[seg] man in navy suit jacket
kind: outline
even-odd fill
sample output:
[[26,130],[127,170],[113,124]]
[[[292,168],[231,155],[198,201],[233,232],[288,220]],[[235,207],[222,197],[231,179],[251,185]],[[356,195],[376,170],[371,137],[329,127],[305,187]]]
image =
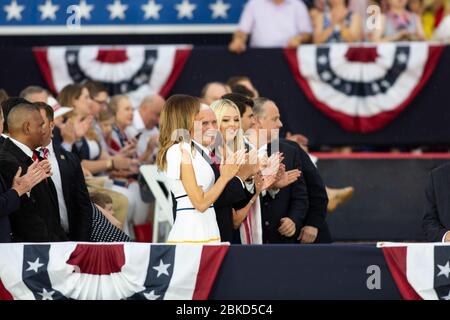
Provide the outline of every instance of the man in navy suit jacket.
[[433,242],[450,242],[450,196],[449,192],[450,176],[450,164],[445,164],[431,171],[426,188],[426,202],[423,220],[423,228],[428,241]]
[[[8,189],[6,183],[0,174],[0,243],[6,242],[10,242],[12,234],[9,218],[9,215],[20,208],[20,197],[31,190],[34,186],[45,178],[45,172],[36,164],[29,168],[27,174],[21,177],[20,176],[22,169],[20,168],[17,172],[12,184],[12,188]],[[3,131],[3,113],[0,107],[0,135]],[[4,137],[0,137],[0,142],[2,145],[5,139]]]

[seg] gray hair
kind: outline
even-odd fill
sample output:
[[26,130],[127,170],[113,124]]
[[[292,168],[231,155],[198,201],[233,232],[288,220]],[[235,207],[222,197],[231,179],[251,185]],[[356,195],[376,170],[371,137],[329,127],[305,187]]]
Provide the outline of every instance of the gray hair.
[[261,118],[265,116],[266,111],[265,107],[266,103],[272,102],[273,104],[273,101],[267,98],[261,97],[254,99],[253,113],[255,117]]
[[48,92],[47,90],[39,86],[29,86],[27,87],[21,91],[19,97],[22,98],[27,99],[30,95],[44,92]]

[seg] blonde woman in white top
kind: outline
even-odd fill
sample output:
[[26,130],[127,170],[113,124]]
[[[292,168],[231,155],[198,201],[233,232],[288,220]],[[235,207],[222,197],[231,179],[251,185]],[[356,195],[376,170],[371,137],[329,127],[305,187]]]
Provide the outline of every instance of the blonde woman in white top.
[[158,168],[167,176],[170,190],[173,194],[177,203],[176,219],[168,237],[168,243],[191,243],[208,244],[220,243],[220,236],[213,204],[222,192],[227,184],[237,173],[244,160],[245,150],[241,150],[229,157],[226,162],[222,161],[220,178],[214,183],[215,179],[211,166],[193,146],[190,139],[194,134],[194,117],[199,112],[200,106],[198,99],[184,95],[174,95],[168,99],[161,114],[160,133],[160,149],[157,159]]

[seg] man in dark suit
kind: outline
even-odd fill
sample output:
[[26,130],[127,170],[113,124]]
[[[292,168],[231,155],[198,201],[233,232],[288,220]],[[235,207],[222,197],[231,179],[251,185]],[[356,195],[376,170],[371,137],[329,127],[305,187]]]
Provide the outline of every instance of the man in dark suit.
[[426,202],[423,219],[423,227],[427,240],[431,242],[450,242],[450,196],[449,192],[450,176],[450,164],[445,164],[431,171],[426,187]]
[[322,179],[317,168],[314,164],[309,156],[296,142],[284,139],[281,140],[296,148],[300,156],[300,168],[307,187],[308,195],[308,210],[303,227],[298,238],[301,243],[332,243],[332,238],[326,220],[327,212],[328,198],[325,184]]
[[[289,141],[282,139],[277,139],[279,129],[282,127],[279,111],[275,103],[265,98],[257,98],[253,110],[255,121],[255,128],[258,134],[262,129],[266,130],[267,138],[270,142],[267,147],[268,156],[277,151],[283,153],[286,170],[300,169],[303,175],[295,182],[279,191],[275,198],[265,195],[262,206],[264,231],[268,235],[267,242],[297,242],[299,239],[301,243],[326,242],[332,242],[325,220],[326,210],[328,198],[327,198],[324,184],[319,174],[306,153],[302,152],[299,146]],[[275,213],[276,219],[272,219]],[[281,221],[277,224],[277,218]],[[257,144],[261,146],[261,141]]]
[[[306,216],[308,207],[308,197],[305,182],[302,176],[295,178],[293,182],[285,185],[284,187],[279,189],[274,185],[271,191],[266,193],[261,200],[261,204],[263,231],[263,239],[264,243],[296,243],[296,236],[300,231]],[[278,139],[278,132],[282,125],[277,107],[273,102],[267,99],[256,99],[253,113],[255,118],[254,133],[248,135],[252,145],[257,148],[260,156],[266,155],[269,156],[277,152],[283,153],[283,162],[286,172],[290,172],[300,167],[300,156],[297,150],[289,144]]]
[[[23,195],[20,199],[20,208],[12,213],[10,219],[13,236],[13,241],[26,242],[64,241],[68,239],[60,223],[58,205],[55,191],[51,179],[48,178],[38,184],[28,193]],[[3,144],[0,150],[0,174],[4,178],[7,188],[11,188],[16,172],[20,166],[25,173],[29,166],[33,164],[32,158],[39,159],[34,151],[41,145],[43,137],[43,120],[37,107],[28,103],[21,103],[13,107],[9,113],[7,120],[9,132],[9,137]]]
[[[0,243],[6,242],[10,242],[12,234],[9,218],[9,215],[20,208],[20,197],[31,190],[34,186],[46,177],[44,170],[40,167],[38,163],[36,163],[29,167],[28,173],[23,176],[20,176],[23,169],[19,168],[13,180],[12,186],[9,190],[2,176],[0,174]],[[3,113],[0,107],[0,133],[3,133]],[[5,139],[2,136],[2,143]]]
[[38,102],[34,104],[37,105],[44,120],[44,130],[43,147],[39,149],[42,156],[50,161],[53,174],[51,178],[55,186],[62,226],[71,241],[90,241],[92,221],[92,206],[84,178],[79,159],[73,154],[68,152],[54,142],[52,142],[52,133],[55,126],[53,109],[45,103]]

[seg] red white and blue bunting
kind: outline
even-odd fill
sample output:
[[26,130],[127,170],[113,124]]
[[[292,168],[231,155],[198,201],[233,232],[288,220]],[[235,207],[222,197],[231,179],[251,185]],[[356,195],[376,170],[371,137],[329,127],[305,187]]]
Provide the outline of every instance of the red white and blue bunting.
[[310,101],[325,114],[336,121],[345,129],[352,132],[367,133],[376,131],[386,126],[404,110],[416,96],[426,83],[438,63],[443,47],[437,45],[422,43],[387,43],[370,46],[351,46],[347,44],[338,44],[319,46],[307,45],[301,46],[298,50],[286,49],[285,54],[295,78]]
[[170,46],[166,45],[156,46],[118,46],[112,47],[96,46],[35,48],[34,53],[42,73],[50,89],[56,93],[70,83],[80,83],[87,80],[93,80],[101,82],[108,87],[110,94],[129,94],[134,104],[139,104],[140,100],[148,94],[159,93],[166,96],[182,71],[192,49],[190,46]]

